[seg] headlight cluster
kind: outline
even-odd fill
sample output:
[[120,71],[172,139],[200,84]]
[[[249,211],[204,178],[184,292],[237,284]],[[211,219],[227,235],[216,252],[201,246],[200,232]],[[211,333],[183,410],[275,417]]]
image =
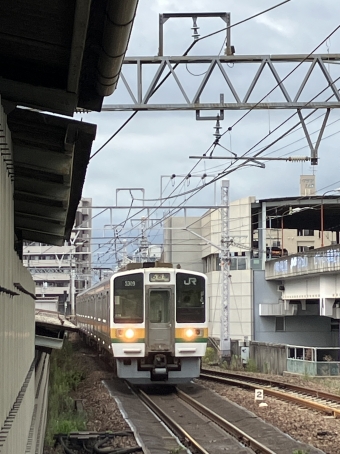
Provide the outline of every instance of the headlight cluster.
[[136,334],[134,330],[135,329],[130,328],[127,328],[123,329],[117,329],[117,337],[122,338],[124,338],[128,340],[132,340],[135,338]]
[[189,340],[194,339],[203,335],[203,331],[201,329],[189,328],[185,330],[185,337]]

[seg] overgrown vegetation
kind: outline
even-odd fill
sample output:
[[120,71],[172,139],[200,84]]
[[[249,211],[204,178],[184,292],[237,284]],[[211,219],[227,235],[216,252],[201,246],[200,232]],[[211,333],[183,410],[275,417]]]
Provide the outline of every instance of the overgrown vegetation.
[[206,350],[205,356],[202,358],[202,362],[205,364],[212,364],[218,362],[218,357],[217,353],[215,349],[211,347],[207,347]]
[[84,374],[73,364],[73,352],[72,345],[69,341],[65,339],[62,350],[54,350],[51,355],[50,362],[49,393],[48,414],[45,444],[50,447],[53,443],[53,436],[57,433],[63,433],[68,434],[69,432],[86,429],[85,414],[75,412],[74,400],[70,397],[70,393],[75,390],[80,382],[84,379]]
[[234,371],[238,371],[243,370],[243,368],[240,356],[236,355],[232,355],[231,358],[230,363],[228,368],[228,364],[226,362],[225,368]]
[[169,454],[186,454],[184,453],[188,452],[186,448],[178,447],[175,448],[170,451],[169,450]]
[[230,361],[221,361],[216,350],[211,347],[207,347],[205,355],[202,360],[203,364],[210,365],[214,365],[218,364],[222,368],[228,370],[237,371],[258,372],[256,364],[254,360],[249,359],[247,364],[243,364],[242,358],[237,355],[232,355]]
[[253,359],[249,358],[248,362],[245,367],[245,370],[248,372],[258,372],[257,365],[256,367],[256,363]]

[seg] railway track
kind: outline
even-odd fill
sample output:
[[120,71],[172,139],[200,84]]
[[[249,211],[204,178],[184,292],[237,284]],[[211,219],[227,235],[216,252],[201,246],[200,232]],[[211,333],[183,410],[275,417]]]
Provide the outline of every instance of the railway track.
[[270,379],[251,377],[244,375],[203,369],[199,378],[252,390],[263,388],[265,395],[274,397],[278,399],[286,401],[330,415],[336,418],[340,418],[340,396],[333,394],[303,387]]
[[[183,443],[187,447],[197,454],[211,454],[219,452],[219,446],[214,445],[213,441],[221,437],[222,434],[219,427],[223,429],[228,435],[228,440],[224,439],[223,444],[228,443],[228,447],[234,453],[250,453],[255,451],[259,454],[276,454],[271,450],[232,424],[192,398],[181,390],[177,390],[165,400],[171,400],[173,405],[165,407],[158,395],[151,395],[139,389],[139,396],[143,401],[169,428]],[[184,427],[183,422],[178,420],[183,419],[184,415],[183,408],[186,408],[185,417],[186,421],[195,421],[191,430]],[[218,427],[207,424],[207,420],[215,423]],[[175,406],[180,406],[180,410],[174,410]],[[180,401],[185,402],[186,406],[180,405]],[[212,445],[208,451],[206,445]],[[198,411],[199,415],[194,411]]]
[[[259,423],[255,417],[247,428],[247,422],[241,423],[238,415],[237,419],[241,428],[229,421],[226,416],[219,414],[206,404],[199,393],[194,397],[181,389],[177,388],[168,395],[153,394],[149,391],[137,389],[137,395],[180,440],[188,448],[196,454],[218,454],[227,451],[236,454],[243,454],[250,453],[265,454],[292,453],[294,449],[299,447],[298,443],[292,447],[287,447],[287,451],[282,450],[282,446],[273,447],[273,434],[269,437],[265,435],[269,427],[262,422],[261,430],[255,423]],[[225,401],[221,399],[222,406],[226,405]],[[244,419],[250,419],[248,414]],[[226,409],[227,415],[230,410]],[[283,445],[287,444],[285,439]]]

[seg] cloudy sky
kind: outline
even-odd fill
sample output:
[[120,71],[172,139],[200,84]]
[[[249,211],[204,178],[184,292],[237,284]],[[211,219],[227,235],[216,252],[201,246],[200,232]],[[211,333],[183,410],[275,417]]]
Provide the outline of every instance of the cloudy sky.
[[[214,121],[196,121],[194,112],[172,112],[139,112],[123,130],[90,161],[84,188],[83,196],[92,197],[94,206],[115,205],[117,188],[145,188],[145,199],[159,199],[162,187],[164,198],[179,186],[175,194],[193,189],[202,182],[200,178],[204,173],[209,174],[208,182],[230,165],[230,161],[188,159],[193,155],[203,155],[214,140]],[[340,24],[340,2],[332,0],[292,0],[287,3],[263,15],[236,26],[231,31],[231,44],[235,47],[236,55],[309,54]],[[309,163],[291,163],[283,161],[266,161],[264,169],[252,166],[237,170],[226,177],[230,180],[230,200],[252,195],[257,198],[299,196],[299,175],[315,173],[317,189],[321,193],[340,186],[339,153],[340,111],[335,109],[331,112],[319,150],[320,164],[312,167]],[[158,17],[159,13],[184,12],[230,12],[232,25],[281,2],[277,0],[140,0],[127,56],[153,56],[158,54]],[[227,111],[221,124],[223,136],[219,144],[240,156],[255,146],[254,152],[276,139],[298,121],[297,114],[276,131],[276,127],[296,112],[292,110],[251,111],[244,119],[245,111]],[[170,19],[164,26],[164,55],[182,55],[192,41],[192,20],[188,19]],[[102,112],[81,115],[84,121],[93,122],[98,125],[97,137],[92,149],[95,153],[129,116],[132,112]],[[262,155],[271,157],[310,156],[310,149],[299,127],[295,132],[278,142]],[[241,98],[246,92],[259,64],[238,64],[224,67]],[[277,84],[267,67],[249,101],[257,102],[265,95],[268,102],[283,101],[283,96],[279,88],[266,96]],[[201,64],[178,67],[178,76],[191,97],[200,83],[208,66]],[[325,78],[317,68],[299,99],[307,102],[324,90],[315,100],[323,100],[331,95]],[[220,73],[215,72],[201,98],[202,102],[218,102],[220,94],[224,94],[226,102],[232,99],[230,92]],[[197,44],[188,55],[223,55],[225,31]],[[155,103],[183,103],[183,98],[176,84],[170,78],[152,98]],[[306,62],[289,76],[284,85],[293,98],[310,65]],[[214,193],[219,197],[220,182],[202,190],[190,203],[214,205]],[[220,18],[198,18],[199,32],[202,36],[223,28],[224,24]],[[323,54],[340,52],[340,29],[315,51]],[[112,96],[105,100],[105,105],[132,103],[122,81]],[[312,140],[316,142],[325,111],[321,109],[308,119]],[[136,83],[133,69],[124,67],[123,72],[134,91]],[[282,64],[276,67],[281,77],[286,76],[296,65]],[[340,77],[340,65],[330,64],[325,65],[334,79]],[[129,191],[119,191],[118,204],[130,205]],[[169,174],[186,175],[190,172],[195,177],[182,183],[180,176],[170,182]],[[146,71],[144,81],[145,87],[158,67],[152,66]],[[231,156],[230,152],[220,147],[214,151],[214,156]],[[171,199],[171,204],[180,203],[184,198]],[[141,192],[133,191],[134,198],[140,197]],[[226,130],[240,120],[230,133]],[[205,112],[214,116],[219,112]],[[340,89],[340,78],[335,85]],[[262,140],[261,145],[254,146]]]

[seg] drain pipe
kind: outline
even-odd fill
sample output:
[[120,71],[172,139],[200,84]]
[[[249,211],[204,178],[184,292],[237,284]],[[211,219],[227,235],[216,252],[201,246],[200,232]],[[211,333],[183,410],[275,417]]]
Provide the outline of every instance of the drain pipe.
[[97,69],[98,74],[97,79],[97,91],[100,96],[108,96],[113,93],[117,85],[124,57],[127,49],[136,12],[138,0],[108,0],[106,12],[106,19],[104,27],[102,44]]

